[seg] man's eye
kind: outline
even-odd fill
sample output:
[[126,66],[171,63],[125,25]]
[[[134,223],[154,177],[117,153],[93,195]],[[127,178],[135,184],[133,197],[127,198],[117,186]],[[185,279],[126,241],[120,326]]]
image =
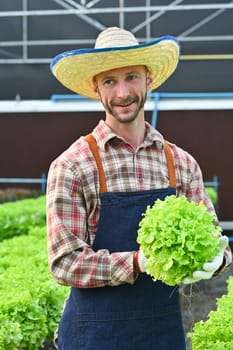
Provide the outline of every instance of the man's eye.
[[133,80],[137,79],[137,76],[134,74],[130,75],[128,78],[129,80]]
[[112,79],[108,79],[104,81],[104,85],[112,85],[113,84],[113,80]]

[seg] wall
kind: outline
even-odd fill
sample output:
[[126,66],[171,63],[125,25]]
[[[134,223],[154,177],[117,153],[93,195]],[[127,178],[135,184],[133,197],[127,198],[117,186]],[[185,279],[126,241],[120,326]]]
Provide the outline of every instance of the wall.
[[[71,112],[67,113],[16,113],[0,114],[0,132],[1,166],[0,177],[40,177],[41,172],[47,172],[51,161],[81,135],[85,135],[92,130],[99,120],[105,118],[103,113],[86,112],[78,113]],[[232,198],[233,160],[233,139],[232,135],[233,125],[233,110],[219,111],[159,111],[157,127],[164,137],[189,151],[198,161],[203,171],[204,181],[211,181],[214,175],[218,176],[220,184],[219,191],[219,219],[224,220],[233,220]],[[146,112],[147,121],[151,119],[151,112]]]

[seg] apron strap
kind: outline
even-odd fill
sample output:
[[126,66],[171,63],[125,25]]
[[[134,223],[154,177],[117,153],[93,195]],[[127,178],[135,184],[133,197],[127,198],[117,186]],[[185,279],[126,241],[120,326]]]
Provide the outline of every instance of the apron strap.
[[164,145],[164,149],[167,162],[168,168],[168,173],[170,185],[170,187],[175,188],[176,188],[176,179],[175,168],[172,154],[171,149],[167,141],[165,139]]
[[[92,134],[88,134],[85,138],[89,145],[91,151],[93,155],[96,162],[99,174],[100,186],[100,193],[107,192],[107,188],[105,174],[103,169],[102,162],[100,157],[96,140]],[[175,188],[176,188],[176,179],[174,163],[173,158],[170,147],[167,141],[165,141],[164,144],[164,149],[168,167],[168,174],[170,185],[170,187]]]
[[89,145],[91,151],[93,155],[97,165],[99,176],[100,193],[107,192],[107,188],[105,174],[103,169],[102,162],[100,157],[96,140],[92,134],[88,134],[85,138]]

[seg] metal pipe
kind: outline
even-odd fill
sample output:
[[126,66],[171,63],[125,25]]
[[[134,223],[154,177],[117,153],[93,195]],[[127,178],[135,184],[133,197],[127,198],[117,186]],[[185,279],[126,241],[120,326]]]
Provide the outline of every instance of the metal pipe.
[[[22,45],[23,53],[22,51],[23,60],[26,60],[28,57],[28,18],[27,16],[23,16],[22,21],[22,38],[23,40]],[[27,0],[23,0],[23,12],[27,11]]]
[[222,35],[216,36],[218,35],[208,36],[193,36],[185,37],[181,35],[182,36],[178,35],[177,37],[181,42],[198,41],[214,41],[225,40],[223,41],[233,40],[233,35]]
[[66,0],[66,2],[61,0],[52,0],[56,3],[67,9],[71,9],[75,8],[79,10],[78,13],[76,11],[76,16],[79,17],[85,22],[101,31],[107,28],[98,21],[92,18],[87,15],[83,14],[80,13],[80,10],[85,9],[83,6],[81,6],[74,1],[72,0]]
[[21,58],[17,59],[18,58],[14,58],[12,59],[0,59],[0,64],[49,64],[51,62],[51,58],[39,58],[41,59],[35,58],[36,59],[32,58],[25,59]]
[[[146,18],[146,20],[135,27],[131,30],[134,34],[146,25],[150,24],[151,22],[160,17],[166,13],[167,9],[166,10],[162,10],[156,13],[148,18]],[[176,0],[166,7],[168,7],[175,6],[183,1],[184,0]],[[151,12],[151,6],[147,4],[148,11],[147,9],[146,13]]]
[[168,99],[177,98],[233,98],[233,92],[190,92],[192,93],[186,92],[171,93],[167,93],[159,92],[161,93],[156,92],[156,93],[153,92],[148,94],[148,97],[150,97],[154,98],[155,96],[153,95],[158,94],[160,99],[166,98]]
[[146,6],[130,7],[118,8],[114,7],[110,8],[81,9],[53,10],[42,10],[20,11],[4,11],[0,12],[0,17],[12,17],[33,16],[51,16],[56,15],[87,14],[95,14],[100,13],[104,14],[111,13],[118,13],[122,12],[129,13],[135,12],[156,11],[181,11],[200,10],[204,10],[227,9],[233,9],[233,4],[202,4],[200,5],[190,5],[168,6],[150,6],[149,8]]
[[[186,36],[198,29],[202,27],[204,25],[208,23],[224,12],[227,9],[219,9],[206,17],[202,20],[192,26],[188,29],[184,31],[184,32],[179,35],[183,36]],[[233,3],[233,1],[230,2]]]
[[159,93],[155,93],[153,94],[154,100],[154,108],[152,113],[151,124],[155,129],[157,126],[157,121],[158,111],[158,107],[160,96],[160,94]]
[[[48,46],[55,45],[60,45],[87,44],[94,44],[95,40],[93,39],[69,39],[61,40],[57,39],[59,40],[28,40],[27,42],[28,46],[39,46],[43,45],[45,46],[50,45]],[[9,47],[22,46],[24,43],[24,41],[3,41],[1,42],[0,43],[0,47]]]
[[[125,19],[124,12],[120,12],[119,15],[119,26],[120,28],[124,28],[125,26]],[[125,7],[125,3],[124,0],[119,0],[119,8],[123,8]]]
[[181,62],[183,60],[190,60],[188,61],[195,60],[201,60],[199,61],[208,60],[232,60],[233,58],[233,54],[195,54],[191,55],[185,54],[187,55],[181,55],[180,58]]
[[[160,100],[165,99],[181,99],[188,98],[188,99],[215,98],[213,99],[219,98],[223,99],[224,98],[233,98],[233,92],[211,92],[207,93],[199,92],[190,92],[192,93],[186,92],[171,93],[161,92],[152,92],[147,94],[148,99],[151,99],[155,101],[155,103],[156,107]],[[87,97],[75,94],[55,94],[51,95],[50,100],[54,102],[61,100],[77,100],[84,99],[89,100]]]

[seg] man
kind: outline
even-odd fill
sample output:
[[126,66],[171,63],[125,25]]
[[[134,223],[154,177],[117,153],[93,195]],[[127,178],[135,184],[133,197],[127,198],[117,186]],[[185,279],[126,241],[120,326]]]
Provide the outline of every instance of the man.
[[[162,135],[145,122],[144,113],[144,105],[147,93],[161,85],[175,70],[179,57],[179,44],[174,37],[164,37],[149,43],[139,45],[134,36],[128,31],[114,27],[106,30],[99,35],[94,49],[77,50],[59,55],[52,62],[51,69],[58,80],[67,87],[78,94],[101,100],[106,112],[105,121],[101,121],[90,135],[80,138],[52,163],[49,173],[47,194],[48,234],[48,252],[51,271],[57,282],[71,287],[71,292],[65,307],[59,327],[58,346],[59,350],[119,350],[144,349],[185,350],[185,340],[180,310],[178,288],[168,286],[159,281],[154,281],[145,272],[145,259],[136,242],[139,221],[147,205],[152,205],[158,198],[163,199],[169,194],[186,195],[188,199],[198,202],[203,201],[209,211],[214,214],[214,209],[204,189],[200,168],[192,156],[175,145],[165,141]],[[227,238],[224,236],[219,239],[222,249],[219,255],[203,266],[203,271],[196,271],[192,277],[188,276],[184,283],[191,283],[204,278],[210,278],[232,261]]]

